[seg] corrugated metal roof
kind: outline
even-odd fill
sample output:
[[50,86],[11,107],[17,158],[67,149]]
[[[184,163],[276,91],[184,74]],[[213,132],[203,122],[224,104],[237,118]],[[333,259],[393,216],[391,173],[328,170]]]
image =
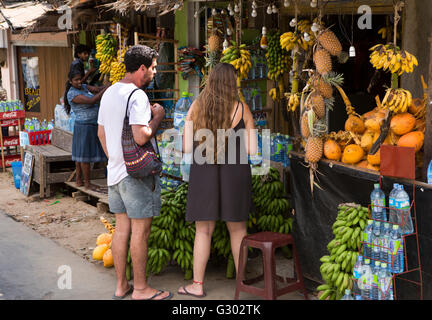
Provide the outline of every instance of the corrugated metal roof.
[[29,1],[25,2],[22,2],[4,5],[6,6],[0,9],[1,13],[0,18],[0,29],[6,29],[10,28],[9,22],[13,27],[15,29],[26,28],[34,24],[37,20],[43,16],[48,12],[56,10],[51,4],[45,3],[37,3]]

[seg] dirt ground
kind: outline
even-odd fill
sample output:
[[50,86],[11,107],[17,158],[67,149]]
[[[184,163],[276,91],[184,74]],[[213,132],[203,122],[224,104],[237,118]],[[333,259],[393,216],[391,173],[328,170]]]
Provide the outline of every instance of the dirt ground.
[[34,200],[31,196],[27,197],[15,188],[11,172],[0,172],[0,207],[4,212],[15,220],[23,223],[45,237],[49,238],[68,249],[93,263],[99,263],[91,259],[92,251],[96,245],[96,238],[100,233],[107,232],[104,226],[98,218],[102,215],[110,221],[112,219],[112,215],[108,213],[103,214],[99,213],[96,207],[81,201],[77,201],[68,195],[57,192],[56,196],[41,200]]

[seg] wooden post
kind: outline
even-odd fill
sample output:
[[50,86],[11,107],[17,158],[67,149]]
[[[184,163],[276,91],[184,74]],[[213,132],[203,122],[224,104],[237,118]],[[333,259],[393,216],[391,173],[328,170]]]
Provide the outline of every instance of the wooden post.
[[[6,171],[4,157],[3,141],[2,128],[0,124],[0,135],[1,151],[2,162],[3,172],[5,172]],[[1,120],[0,123],[1,125]]]
[[138,45],[139,44],[138,33],[139,32],[134,32],[134,45]]
[[422,174],[422,179],[427,182],[427,171],[429,163],[432,159],[432,110],[431,112],[430,107],[432,92],[432,35],[429,39],[430,53],[429,67],[428,88],[429,92],[428,96],[428,100],[426,102],[426,128],[424,140],[424,152]]

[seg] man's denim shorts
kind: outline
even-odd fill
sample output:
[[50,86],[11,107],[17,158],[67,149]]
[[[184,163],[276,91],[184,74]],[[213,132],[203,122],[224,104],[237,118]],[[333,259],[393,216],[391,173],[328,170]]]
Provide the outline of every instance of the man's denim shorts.
[[160,176],[151,176],[141,179],[134,178],[128,175],[128,176],[115,185],[108,187],[108,196],[109,208],[112,213],[126,213],[130,219],[139,219],[155,217],[160,215],[161,200],[160,196],[161,192],[160,180]]

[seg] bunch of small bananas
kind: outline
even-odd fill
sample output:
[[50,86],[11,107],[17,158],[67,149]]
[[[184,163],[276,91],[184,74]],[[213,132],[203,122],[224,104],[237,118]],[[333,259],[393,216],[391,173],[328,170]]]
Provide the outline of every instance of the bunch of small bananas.
[[268,78],[274,81],[278,81],[284,73],[289,72],[291,61],[288,52],[281,47],[280,38],[281,35],[279,30],[271,30],[268,37],[268,50],[265,56],[267,61],[268,67]]
[[288,92],[284,94],[287,100],[288,100],[287,107],[287,111],[291,111],[294,112],[300,104],[299,93],[288,93]]
[[126,73],[126,68],[124,62],[124,57],[126,50],[127,52],[128,47],[123,47],[122,49],[117,51],[117,59],[112,62],[111,61],[110,70],[110,82],[113,84],[121,80],[122,80]]
[[281,97],[279,93],[279,92],[278,88],[273,88],[269,90],[269,95],[272,99],[274,101],[280,101]]
[[101,34],[96,37],[96,48],[97,52],[95,57],[101,62],[99,69],[100,73],[104,75],[110,73],[111,63],[114,62],[117,43],[113,36],[110,34]]
[[229,63],[234,66],[239,73],[240,79],[246,79],[249,71],[252,66],[251,57],[249,51],[245,49],[246,45],[242,44],[238,47],[236,42],[232,40],[232,46],[229,47],[222,52],[223,56],[219,62],[225,63]]
[[410,91],[401,88],[397,89],[389,88],[386,90],[386,94],[382,102],[382,107],[387,108],[395,113],[402,113],[407,112],[408,108],[412,105],[412,95]]
[[405,50],[402,50],[398,47],[396,47],[392,44],[382,45],[384,44],[378,44],[370,49],[372,52],[370,56],[370,61],[374,68],[378,69],[389,70],[395,74],[402,75],[404,72],[409,73],[413,72],[414,66],[418,66],[418,61],[416,57]]

